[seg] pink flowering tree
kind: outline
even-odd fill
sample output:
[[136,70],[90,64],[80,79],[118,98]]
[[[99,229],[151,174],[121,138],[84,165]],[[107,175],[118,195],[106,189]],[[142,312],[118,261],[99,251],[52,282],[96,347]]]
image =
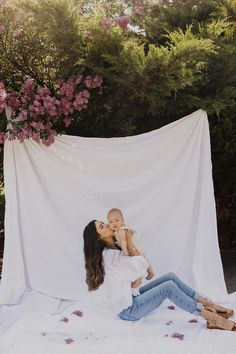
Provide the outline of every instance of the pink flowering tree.
[[0,144],[7,140],[18,139],[21,143],[26,139],[31,138],[37,142],[41,142],[47,146],[51,145],[54,141],[55,136],[63,131],[66,127],[70,126],[73,121],[77,119],[80,111],[87,109],[90,97],[93,90],[101,87],[103,81],[102,77],[98,75],[92,76],[84,74],[84,67],[78,76],[70,79],[66,81],[62,80],[57,80],[54,85],[53,90],[45,86],[40,86],[32,79],[27,79],[22,85],[19,91],[6,92],[3,82],[0,82],[0,113],[7,109],[10,114],[9,119],[6,123],[5,130],[0,133]]

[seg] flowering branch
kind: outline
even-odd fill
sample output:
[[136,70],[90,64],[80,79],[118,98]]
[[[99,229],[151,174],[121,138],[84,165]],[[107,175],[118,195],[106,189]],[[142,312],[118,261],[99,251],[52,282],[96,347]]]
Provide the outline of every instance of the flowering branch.
[[58,80],[54,83],[54,91],[45,86],[40,86],[32,79],[28,79],[23,83],[19,92],[14,91],[10,92],[6,92],[3,82],[0,82],[0,113],[8,108],[11,112],[11,116],[9,120],[6,129],[0,133],[0,144],[7,140],[17,139],[21,142],[30,138],[39,143],[41,142],[47,146],[51,145],[54,141],[55,136],[63,130],[63,128],[68,127],[77,116],[79,111],[87,109],[90,97],[90,91],[97,88],[101,87],[103,81],[102,77],[98,75],[92,76],[84,76],[84,67],[78,76],[72,79],[66,81]]

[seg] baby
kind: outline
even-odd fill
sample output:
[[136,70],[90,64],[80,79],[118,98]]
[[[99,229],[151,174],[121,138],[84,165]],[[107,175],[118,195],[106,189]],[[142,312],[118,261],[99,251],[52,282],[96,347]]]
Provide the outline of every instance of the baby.
[[[110,227],[114,232],[114,236],[116,240],[116,243],[120,246],[122,250],[125,255],[129,255],[127,248],[126,235],[124,231],[129,229],[130,230],[134,233],[135,231],[126,226],[125,227],[123,215],[120,209],[116,208],[114,208],[109,211],[107,215],[108,223]],[[145,257],[146,257],[142,246],[139,242],[134,236],[133,238],[133,244],[136,249]],[[148,274],[146,278],[148,280],[149,280],[154,277],[154,273],[151,265],[147,268],[147,272]],[[141,281],[136,281],[132,283],[132,288],[134,288],[139,285],[140,285]]]

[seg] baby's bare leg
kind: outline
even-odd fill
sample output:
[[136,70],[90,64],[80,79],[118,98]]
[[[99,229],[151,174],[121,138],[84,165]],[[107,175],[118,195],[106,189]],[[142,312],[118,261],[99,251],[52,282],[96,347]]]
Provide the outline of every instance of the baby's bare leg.
[[146,278],[148,280],[152,279],[154,275],[154,273],[153,269],[151,265],[149,265],[148,269],[147,267],[147,272],[148,274]]
[[121,246],[122,250],[125,255],[129,255],[127,248],[127,244],[126,239],[124,239],[119,242],[121,242]]
[[126,234],[125,230],[119,230],[118,235],[120,243],[122,250],[125,255],[129,255],[127,247]]

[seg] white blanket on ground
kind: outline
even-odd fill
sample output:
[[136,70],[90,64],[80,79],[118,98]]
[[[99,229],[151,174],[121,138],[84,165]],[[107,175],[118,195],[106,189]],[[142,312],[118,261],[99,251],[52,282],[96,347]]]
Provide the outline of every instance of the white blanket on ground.
[[[3,271],[0,293],[0,328],[3,334],[0,344],[1,354],[32,354],[32,346],[35,354],[64,353],[69,348],[72,352],[93,353],[142,353],[150,347],[149,353],[176,353],[190,350],[197,353],[202,345],[211,346],[215,352],[235,350],[236,342],[235,333],[208,331],[204,329],[204,321],[199,318],[197,323],[188,323],[192,316],[180,310],[166,310],[166,304],[137,323],[123,322],[96,302],[93,296],[88,295],[85,280],[82,233],[85,225],[92,219],[105,219],[108,208],[117,207],[123,210],[126,223],[138,231],[157,276],[172,270],[191,286],[217,300],[236,306],[236,294],[227,295],[218,245],[211,166],[209,131],[206,113],[201,110],[157,130],[132,137],[103,139],[66,136],[57,137],[55,144],[48,148],[31,141],[26,141],[21,144],[17,141],[6,142],[4,161],[6,197],[6,216],[5,220],[6,236]],[[170,336],[175,330],[185,335],[183,342]],[[85,313],[82,318],[72,313],[76,308]],[[75,341],[69,345],[64,343],[67,335]],[[67,323],[60,320],[64,316],[68,317]],[[165,325],[170,319],[173,323]]]

